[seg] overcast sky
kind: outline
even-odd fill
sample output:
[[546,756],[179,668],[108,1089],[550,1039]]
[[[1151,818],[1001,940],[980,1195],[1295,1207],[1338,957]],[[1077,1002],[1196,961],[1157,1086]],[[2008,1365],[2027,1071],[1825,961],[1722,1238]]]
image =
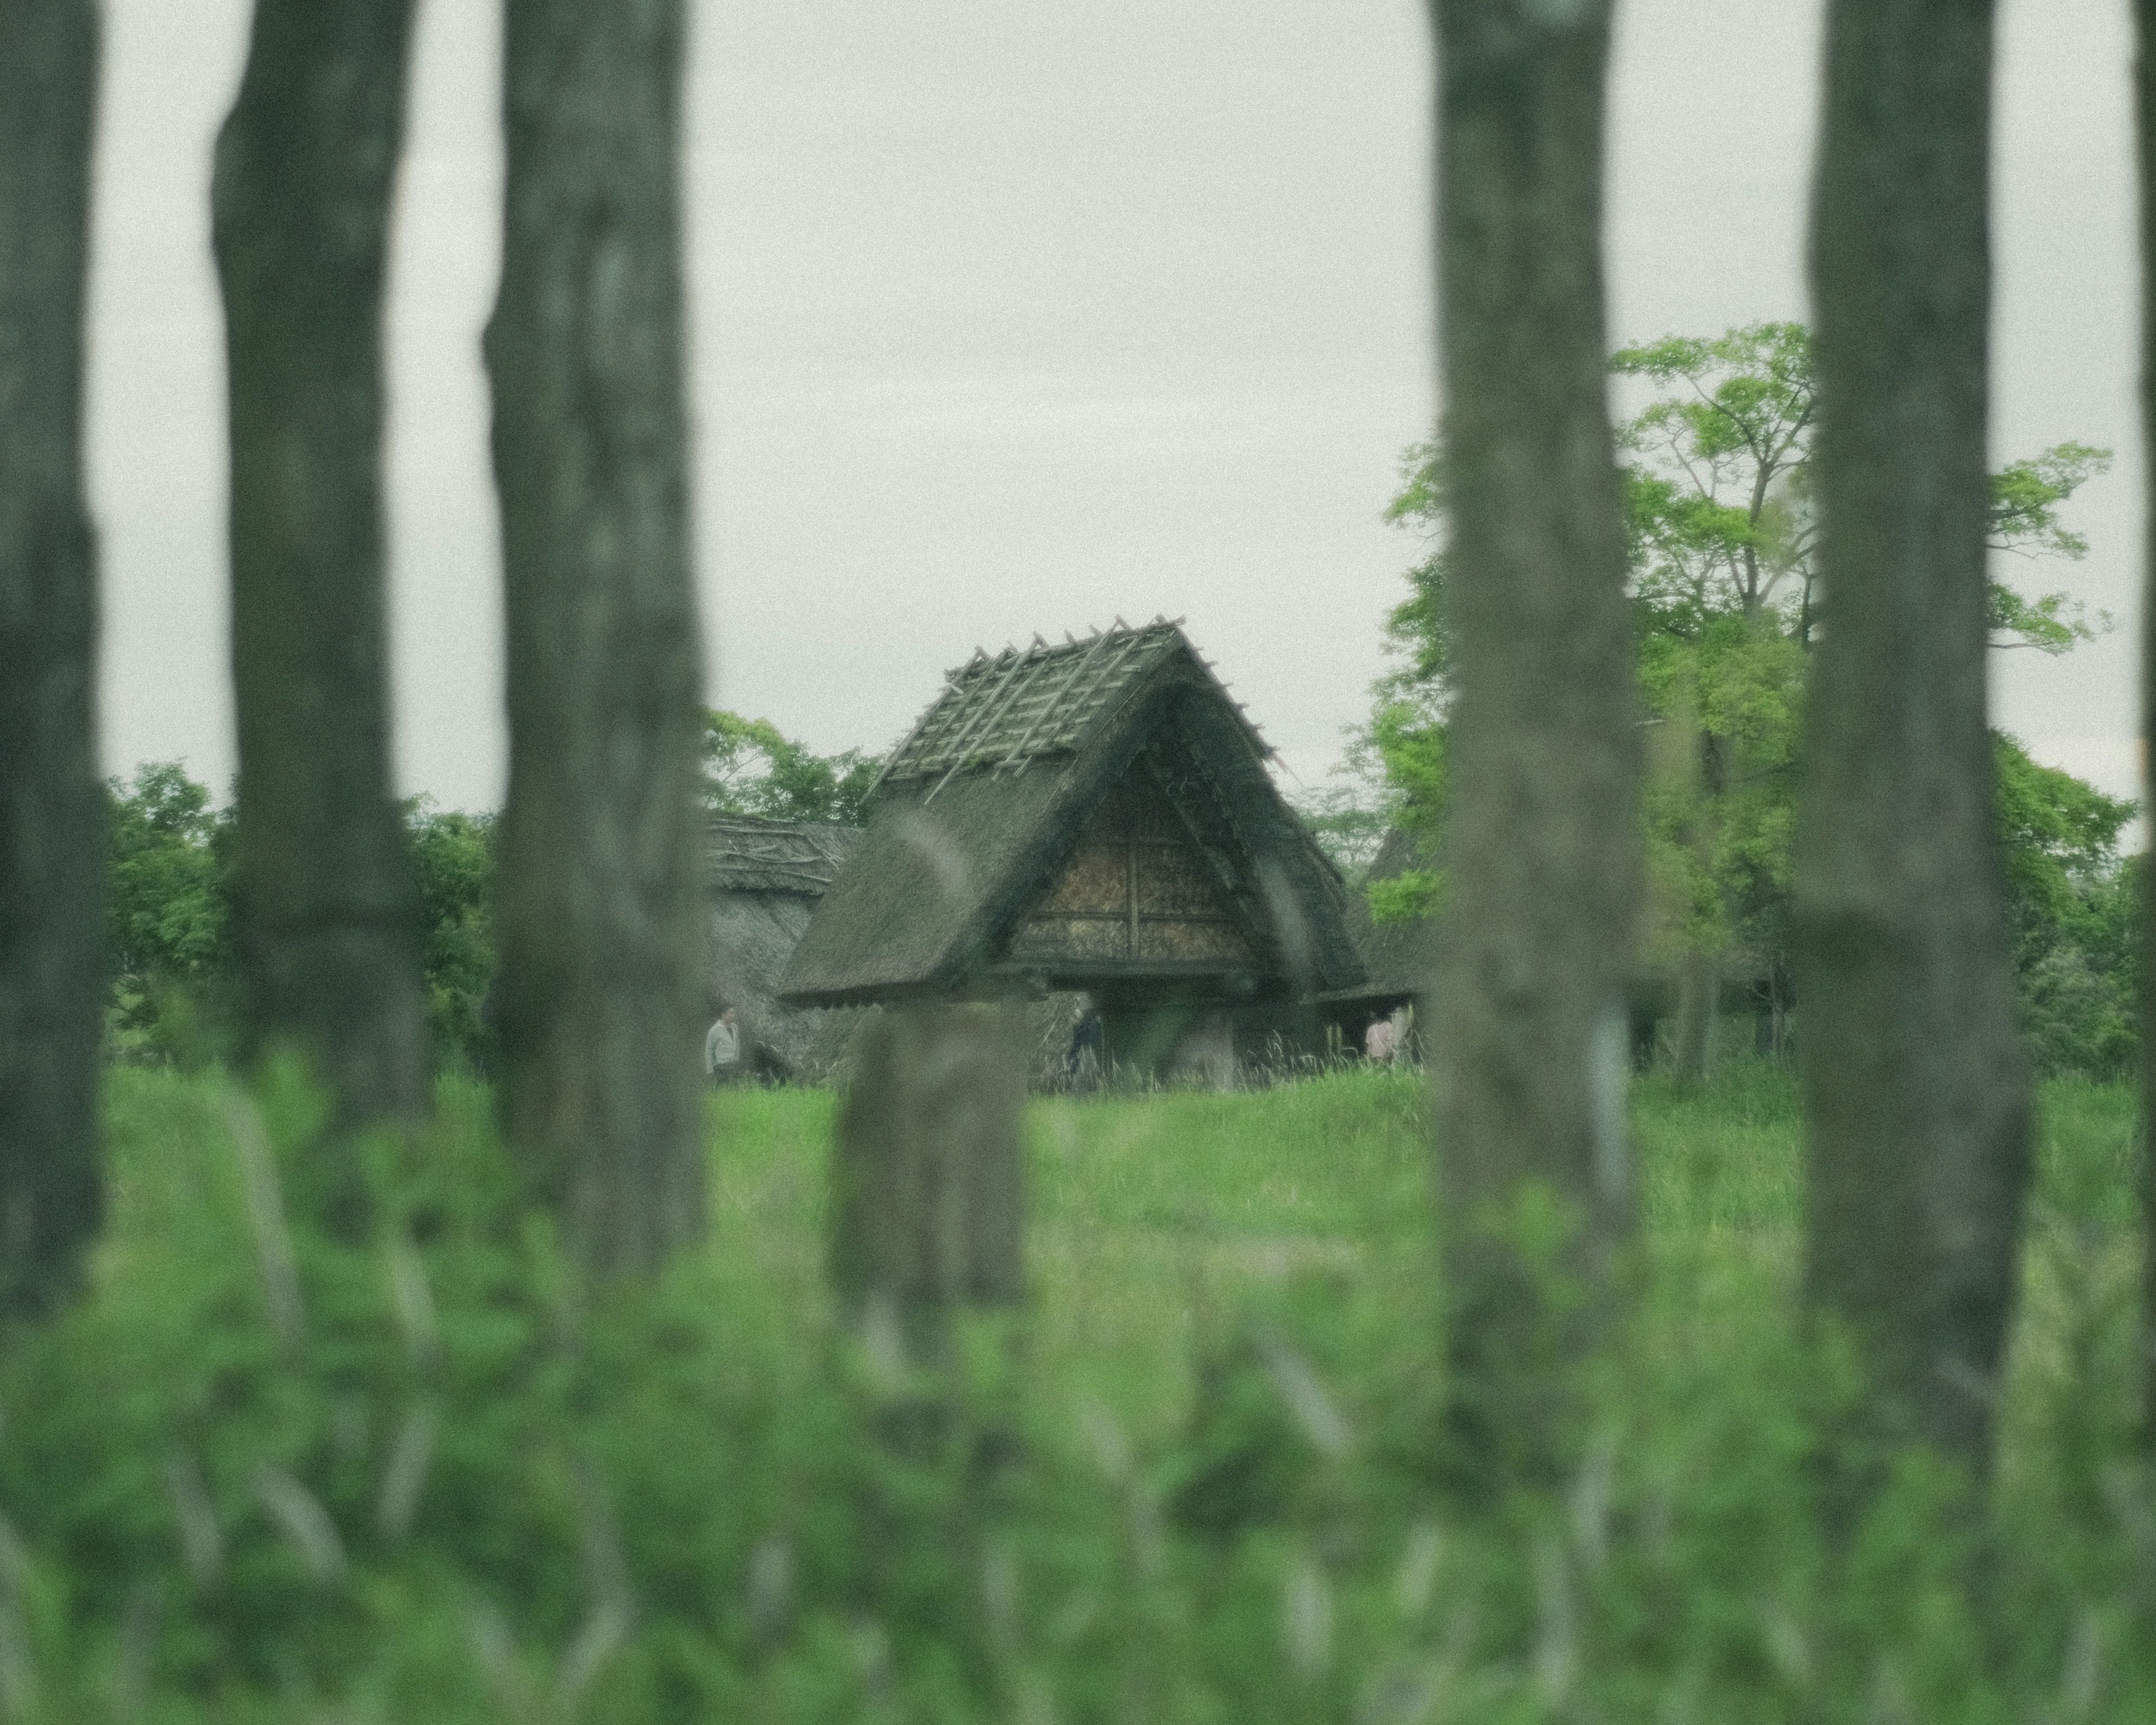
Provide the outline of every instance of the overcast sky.
[[[1380,521],[1401,450],[1433,417],[1426,236],[1428,49],[1415,0],[1100,0],[1077,8],[1011,0],[694,0],[689,160],[701,585],[712,699],[826,748],[891,744],[973,646],[1178,614],[1303,781],[1321,783],[1381,665],[1378,627],[1415,550]],[[92,485],[105,551],[105,752],[110,771],[175,757],[223,790],[234,764],[225,643],[221,328],[208,243],[208,155],[244,51],[244,0],[110,0],[92,305]],[[2025,571],[2118,614],[2119,631],[2062,660],[1997,654],[1996,716],[2046,759],[2125,794],[2135,790],[2131,644],[2139,527],[2127,9],[2112,0],[2006,0],[1999,16],[1993,452],[2000,461],[2069,438],[2114,448],[2120,460],[2074,507],[2094,549],[2086,563]],[[399,783],[453,808],[495,807],[504,783],[497,554],[477,344],[497,269],[496,0],[424,0],[393,264],[390,473]],[[1809,0],[1620,0],[1606,236],[1614,341],[1805,315],[1801,238],[1817,101],[1818,6]]]

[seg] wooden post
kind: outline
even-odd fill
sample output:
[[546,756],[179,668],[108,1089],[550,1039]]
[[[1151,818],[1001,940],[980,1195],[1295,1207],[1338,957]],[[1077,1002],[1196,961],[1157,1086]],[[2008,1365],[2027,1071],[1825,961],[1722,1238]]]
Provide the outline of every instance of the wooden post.
[[95,730],[96,555],[82,470],[83,329],[92,135],[97,85],[99,17],[90,0],[13,0],[0,8],[0,1313],[37,1314],[72,1291],[103,1209],[98,1160],[99,1042],[107,978],[102,921],[104,834]]
[[1812,254],[1820,415],[1814,457],[1826,622],[1813,660],[1795,858],[1794,927],[1804,1004],[1801,1045],[1808,1127],[1806,1291],[1813,1309],[1844,1324],[1860,1344],[1881,1406],[1979,1473],[1988,1464],[2015,1295],[2032,1120],[2030,1083],[2020,1045],[1995,842],[1993,753],[1987,726],[1986,455],[1992,7],[1953,0],[1837,0],[1828,10],[1826,92],[1815,195]]
[[501,1110],[507,1139],[535,1168],[588,1265],[604,1271],[649,1267],[702,1231],[706,1153],[698,1064],[706,917],[701,881],[701,634],[694,583],[680,236],[680,141],[683,8],[680,0],[629,6],[569,0],[511,0],[504,16],[505,222],[501,294],[484,342],[494,397],[494,454],[503,527],[511,760],[497,893],[503,998]]
[[1600,234],[1604,86],[1611,16],[1607,0],[1529,7],[1503,0],[1430,0],[1442,51],[1436,79],[1440,338],[1453,485],[1446,602],[1456,641],[1459,691],[1450,732],[1443,951],[1430,1000],[1434,1136],[1455,1422],[1487,1459],[1568,1469],[1559,1384],[1592,1335],[1523,1246],[1519,1230],[1534,1204],[1555,1202],[1575,1227],[1565,1268],[1593,1281],[1630,1231],[1630,1154],[1624,1112],[1627,1008],[1639,878],[1635,649],[1620,487],[1608,418]]
[[923,1353],[939,1348],[946,1321],[961,1307],[1015,1305],[1023,1296],[1021,1121],[1025,1074],[1016,1012],[1007,1006],[937,1002],[887,1007],[868,1020],[856,1045],[856,1071],[837,1121],[833,1170],[832,1276],[843,1298],[858,1315],[885,1303]]
[[[229,416],[232,655],[240,773],[234,845],[235,928],[251,1048],[292,1045],[314,1062],[346,1124],[418,1116],[429,1095],[417,885],[393,787],[383,459],[382,303],[395,170],[401,147],[413,0],[360,0],[326,8],[299,0],[259,0],[240,91],[218,136],[212,188],[213,234],[226,316]],[[359,1170],[337,1169],[336,1214],[354,1226],[362,1206]]]

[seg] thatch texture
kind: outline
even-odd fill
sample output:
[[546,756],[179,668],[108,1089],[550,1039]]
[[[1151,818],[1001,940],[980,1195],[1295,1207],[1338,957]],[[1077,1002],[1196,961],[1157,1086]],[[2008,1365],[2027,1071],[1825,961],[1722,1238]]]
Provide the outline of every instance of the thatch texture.
[[707,828],[706,879],[710,911],[711,1006],[732,1005],[737,1009],[750,1060],[760,1070],[778,1076],[808,1076],[837,1058],[844,1047],[844,1030],[828,1013],[783,1003],[776,997],[776,983],[819,901],[860,834],[859,829],[830,824],[778,822],[746,816],[714,816]]
[[817,1005],[1055,988],[1181,999],[1255,999],[1353,985],[1363,973],[1345,925],[1346,889],[1271,783],[1264,742],[1173,624],[976,657],[957,672],[886,767],[860,839],[816,911],[779,984],[785,999]]
[[[1437,957],[1437,920],[1430,915],[1400,922],[1378,922],[1373,917],[1366,892],[1353,894],[1348,915],[1348,927],[1362,957],[1366,975],[1360,985],[1329,993],[1327,999],[1382,1011],[1417,998],[1429,989]],[[1366,875],[1366,886],[1394,879],[1412,870],[1430,866],[1414,836],[1397,827],[1388,830]]]

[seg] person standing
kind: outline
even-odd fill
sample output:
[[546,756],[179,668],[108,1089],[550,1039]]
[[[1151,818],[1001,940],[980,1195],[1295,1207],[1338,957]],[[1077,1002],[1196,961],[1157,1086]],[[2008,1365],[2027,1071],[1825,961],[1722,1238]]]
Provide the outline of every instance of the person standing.
[[1371,1063],[1389,1065],[1393,1061],[1396,1049],[1397,1029],[1390,1016],[1378,1016],[1372,1019],[1366,1029],[1364,1039],[1364,1053],[1366,1060]]
[[729,1005],[723,1008],[707,1033],[704,1060],[711,1083],[721,1086],[737,1081],[742,1071],[742,1040],[735,1008]]

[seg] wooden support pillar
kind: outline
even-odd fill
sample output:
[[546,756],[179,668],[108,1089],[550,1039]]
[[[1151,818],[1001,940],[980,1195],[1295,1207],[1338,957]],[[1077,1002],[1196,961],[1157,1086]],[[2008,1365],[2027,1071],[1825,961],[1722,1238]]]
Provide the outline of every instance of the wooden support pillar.
[[934,1345],[946,1318],[961,1307],[1015,1304],[1023,1294],[1021,1126],[1025,1070],[1017,1011],[1006,1006],[925,1003],[887,1007],[867,1021],[855,1046],[855,1075],[838,1117],[834,1143],[830,1269],[840,1295],[857,1314],[886,1302],[917,1345]]

